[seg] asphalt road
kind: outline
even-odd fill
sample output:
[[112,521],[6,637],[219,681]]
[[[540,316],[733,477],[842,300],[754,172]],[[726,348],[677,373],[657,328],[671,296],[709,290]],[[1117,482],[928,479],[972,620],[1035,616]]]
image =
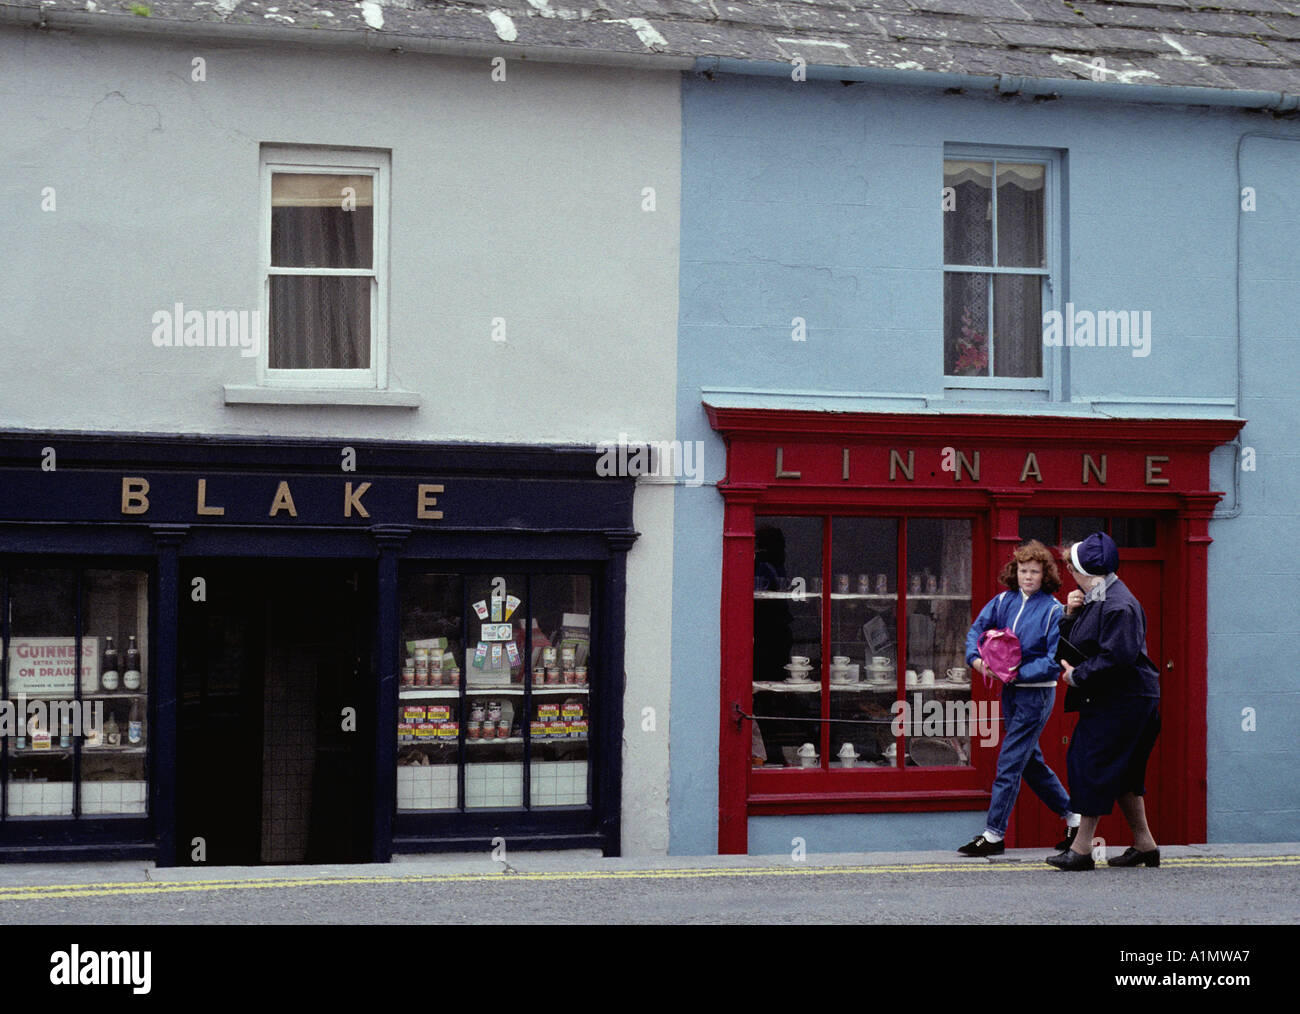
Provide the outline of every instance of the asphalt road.
[[767,926],[798,924],[876,925],[1053,924],[1268,924],[1300,922],[1300,854],[1270,854],[1266,846],[1240,855],[1205,855],[1186,848],[1165,858],[1160,869],[1099,869],[1086,873],[1063,874],[1044,865],[1039,851],[992,861],[907,857],[902,861],[813,857],[803,862],[739,857],[728,864],[716,857],[685,864],[660,861],[659,868],[629,868],[630,861],[547,862],[512,856],[513,867],[480,859],[460,863],[397,863],[386,866],[234,870],[148,870],[140,864],[111,864],[111,869],[32,868],[0,878],[0,924],[162,925],[167,924],[721,924]]

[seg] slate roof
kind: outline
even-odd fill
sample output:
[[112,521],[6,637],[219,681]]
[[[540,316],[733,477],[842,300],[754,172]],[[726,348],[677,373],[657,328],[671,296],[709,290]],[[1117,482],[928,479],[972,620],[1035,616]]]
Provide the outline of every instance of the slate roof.
[[371,45],[399,45],[412,38],[489,46],[508,58],[513,47],[593,53],[660,54],[666,65],[712,57],[787,63],[800,56],[811,66],[867,68],[1102,81],[1135,84],[1300,93],[1300,0],[965,0],[361,0],[144,0],[140,4],[86,0],[0,0],[0,11],[10,23],[18,16],[43,17],[51,27],[100,19],[149,17],[160,22],[217,21],[272,30],[290,28],[367,34]]

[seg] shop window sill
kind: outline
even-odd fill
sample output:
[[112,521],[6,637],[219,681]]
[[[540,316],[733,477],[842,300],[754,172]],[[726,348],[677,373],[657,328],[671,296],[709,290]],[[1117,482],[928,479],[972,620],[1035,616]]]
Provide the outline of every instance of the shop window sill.
[[409,391],[368,389],[279,388],[250,385],[224,385],[224,401],[226,405],[301,405],[353,407],[357,406],[408,409],[420,408],[421,397],[418,393]]

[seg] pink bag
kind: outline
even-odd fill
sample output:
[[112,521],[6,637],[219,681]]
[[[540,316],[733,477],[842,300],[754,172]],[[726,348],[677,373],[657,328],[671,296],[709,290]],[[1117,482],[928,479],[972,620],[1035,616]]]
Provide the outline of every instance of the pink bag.
[[978,651],[986,669],[986,684],[991,687],[993,682],[987,677],[992,676],[1006,685],[1015,681],[1021,660],[1021,647],[1017,636],[1009,628],[987,629],[980,637],[978,643]]

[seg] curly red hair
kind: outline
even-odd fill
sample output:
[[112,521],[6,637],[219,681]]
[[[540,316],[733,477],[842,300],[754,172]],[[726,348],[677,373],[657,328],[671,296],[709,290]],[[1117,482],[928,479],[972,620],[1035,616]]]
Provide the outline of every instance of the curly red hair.
[[1011,558],[998,575],[998,582],[1013,590],[1019,590],[1017,568],[1019,563],[1038,562],[1042,567],[1043,574],[1041,590],[1052,595],[1061,587],[1062,583],[1055,559],[1050,550],[1038,540],[1030,540],[1017,547]]

